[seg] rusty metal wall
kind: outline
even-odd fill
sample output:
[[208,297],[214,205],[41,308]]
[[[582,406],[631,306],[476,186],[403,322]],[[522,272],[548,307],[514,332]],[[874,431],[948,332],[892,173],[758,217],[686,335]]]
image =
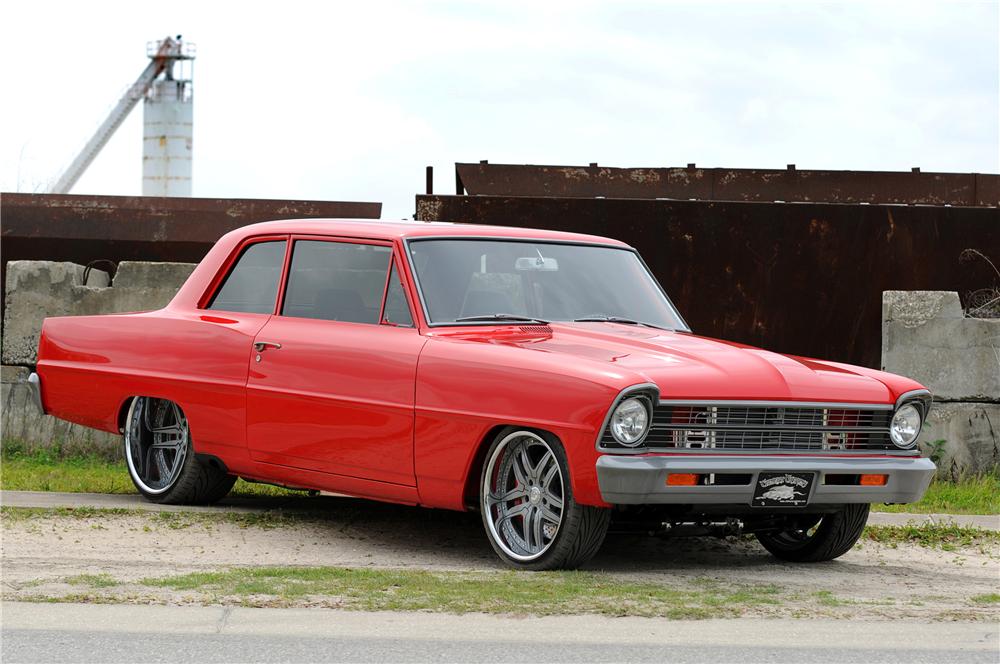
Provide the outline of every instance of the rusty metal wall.
[[984,263],[959,263],[959,254],[970,246],[1000,260],[1000,211],[994,208],[647,200],[502,196],[417,196],[417,219],[545,228],[610,236],[637,247],[697,334],[742,342],[777,351],[878,367],[880,360],[881,293],[885,290],[954,290],[962,294],[994,284],[996,277]]
[[83,265],[101,259],[117,262],[126,260],[198,262],[221,235],[239,227],[263,221],[298,218],[380,218],[382,203],[254,199],[222,199],[2,193],[0,197],[0,237],[2,241],[2,266],[0,292],[5,293],[6,263],[11,260],[71,261]]
[[700,200],[862,203],[876,204],[881,203],[997,207],[1000,203],[1000,174],[910,172],[747,169],[682,167],[676,168],[616,168],[600,166],[546,166],[481,163],[456,163],[456,184],[459,194],[509,196],[532,196],[696,199]]

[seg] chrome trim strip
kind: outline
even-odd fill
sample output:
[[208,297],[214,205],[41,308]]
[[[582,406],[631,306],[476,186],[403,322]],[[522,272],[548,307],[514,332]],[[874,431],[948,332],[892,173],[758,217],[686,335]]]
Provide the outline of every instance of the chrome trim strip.
[[[601,446],[601,439],[605,430],[607,430],[610,420],[615,408],[630,394],[639,391],[654,392],[654,404],[659,395],[659,387],[653,383],[642,383],[627,387],[620,391],[608,409],[606,415],[600,428],[597,433],[595,446],[598,451],[604,451],[608,449],[618,450],[619,448],[605,448]],[[620,448],[626,453],[636,453],[646,451],[643,445],[645,437],[633,447],[624,447]],[[652,429],[652,416],[650,419],[650,425],[646,433],[646,437]]]
[[[430,327],[457,327],[491,325],[497,325],[497,321],[473,322],[432,322],[429,313],[419,276],[412,260],[410,244],[415,242],[440,240],[502,241],[509,242],[542,243],[575,246],[602,247],[630,252],[634,254],[665,300],[668,306],[682,326],[674,330],[663,328],[669,332],[685,332],[690,333],[691,329],[660,283],[653,274],[639,252],[631,246],[596,242],[538,239],[540,238],[522,238],[499,236],[464,236],[434,235],[403,238],[407,262],[417,290],[426,325]],[[529,322],[519,322],[514,324],[532,324]],[[559,323],[571,321],[551,321]]]
[[[602,446],[601,441],[614,405],[597,436],[597,450],[603,453],[628,455],[643,454],[658,454],[731,455],[735,453],[749,455],[809,455],[846,457],[855,456],[910,456],[919,455],[915,448],[904,448],[877,450],[811,450],[797,449],[783,450],[776,448],[736,450],[732,448],[714,449],[706,448],[690,449],[647,447],[641,444],[635,448]],[[687,406],[746,407],[775,407],[798,408],[873,410],[893,411],[893,404],[871,404],[867,403],[747,400],[703,400],[659,399],[656,405],[661,406],[681,405]],[[849,430],[832,427],[821,427],[814,429],[804,429],[806,433],[825,432],[838,433],[859,431],[877,433],[888,432],[888,428],[873,427]],[[700,425],[677,425],[676,429],[670,425],[655,427],[657,431],[676,430],[693,430]],[[725,430],[728,425],[706,426],[705,430]],[[742,425],[730,425],[735,430],[752,430]],[[754,430],[773,430],[775,427],[761,427]],[[651,424],[650,433],[655,429]]]
[[[906,450],[914,450],[918,449],[918,442],[919,436],[925,424],[933,402],[931,392],[925,388],[911,390],[903,393],[897,398],[894,408],[894,412],[906,404],[915,401],[920,403],[920,428],[918,429],[917,436],[911,444],[904,447],[899,445],[892,441],[899,449]],[[891,420],[890,422],[890,431],[891,429]],[[890,433],[890,441],[892,437]]]
[[32,401],[35,406],[42,415],[46,414],[42,401],[41,394],[41,385],[40,378],[36,372],[31,372],[27,380]]
[[742,400],[687,400],[672,399],[668,400],[659,400],[658,405],[718,406],[723,407],[788,407],[834,409],[857,409],[880,410],[893,410],[893,404],[880,404],[833,402],[794,401]]
[[928,401],[932,399],[932,394],[927,388],[922,388],[905,392],[899,396],[895,403],[895,407],[899,407],[904,402],[914,398],[918,398],[918,394],[924,400]]
[[827,425],[810,427],[798,425],[765,425],[755,424],[751,425],[733,424],[672,424],[662,424],[651,428],[660,431],[734,431],[757,432],[769,432],[776,431],[794,433],[885,433],[887,428],[871,426],[845,426]]
[[644,447],[634,448],[602,447],[598,446],[598,451],[611,455],[639,455],[672,457],[677,456],[754,456],[824,457],[829,456],[838,458],[917,457],[921,455],[917,448],[901,448],[869,450],[861,449],[842,450],[800,449],[791,449],[783,450],[778,448],[752,449],[725,448],[721,449],[705,448],[670,448]]

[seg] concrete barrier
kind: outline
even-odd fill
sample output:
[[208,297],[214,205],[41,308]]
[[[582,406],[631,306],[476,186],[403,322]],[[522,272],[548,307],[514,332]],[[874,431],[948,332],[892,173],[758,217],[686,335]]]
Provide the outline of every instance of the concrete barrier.
[[2,410],[0,425],[5,446],[18,446],[28,452],[41,448],[59,455],[95,454],[114,459],[122,458],[120,437],[66,422],[38,413],[31,400],[26,379],[35,362],[39,335],[44,318],[54,316],[103,314],[150,310],[165,306],[194,269],[195,264],[131,262],[120,262],[113,282],[102,270],[91,269],[84,284],[85,267],[73,263],[41,261],[10,261],[7,270],[4,317],[0,404]]
[[919,440],[923,452],[935,460],[939,469],[939,476],[957,479],[967,475],[988,472],[1000,467],[1000,403],[940,402],[934,404]]
[[886,291],[883,296],[883,332],[882,365],[886,370],[908,376],[930,387],[936,399],[943,401],[1000,401],[1000,319],[979,319],[966,317],[961,307],[957,293],[944,291]]
[[167,304],[194,268],[195,264],[173,263],[124,262],[119,265],[114,281],[109,284],[108,273],[91,269],[87,284],[83,283],[84,267],[73,263],[40,261],[10,261],[7,270],[2,360],[5,365],[34,366],[39,336],[43,318],[55,316],[103,314],[159,309]]
[[967,317],[961,307],[957,293],[946,291],[886,291],[883,295],[883,323],[882,368],[887,371],[907,376],[926,385],[934,396],[935,403],[919,440],[923,451],[936,460],[942,475],[954,478],[969,474],[993,471],[1000,466],[1000,319],[983,319]]

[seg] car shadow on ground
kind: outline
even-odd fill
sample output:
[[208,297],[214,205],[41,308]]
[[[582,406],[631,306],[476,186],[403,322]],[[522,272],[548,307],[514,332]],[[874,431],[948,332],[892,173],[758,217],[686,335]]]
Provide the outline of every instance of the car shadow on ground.
[[[393,550],[398,557],[411,558],[415,564],[428,559],[445,566],[503,567],[486,539],[479,513],[421,508],[345,497],[323,496],[286,499],[233,499],[228,504],[260,507],[308,517],[311,524],[332,535],[371,545],[374,552],[381,548]],[[610,532],[599,553],[584,569],[611,571],[709,570],[715,568],[773,568],[782,564],[766,553],[752,537],[674,537],[668,538],[639,534]]]

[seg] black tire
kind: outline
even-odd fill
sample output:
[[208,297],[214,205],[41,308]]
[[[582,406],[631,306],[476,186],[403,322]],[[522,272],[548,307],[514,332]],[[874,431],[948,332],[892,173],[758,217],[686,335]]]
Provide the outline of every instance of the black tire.
[[[567,459],[563,446],[555,437],[543,432],[522,429],[508,428],[499,434],[488,449],[480,474],[479,491],[479,504],[487,539],[501,560],[515,569],[535,571],[559,569],[575,569],[590,560],[599,550],[607,532],[611,516],[611,509],[580,505],[573,498]],[[520,558],[512,551],[512,543],[504,540],[504,536],[493,521],[497,515],[497,505],[491,506],[486,498],[489,491],[488,477],[497,467],[495,461],[500,447],[516,440],[518,436],[535,439],[532,445],[541,442],[551,452],[558,467],[562,503],[561,520],[556,526],[556,532],[542,551],[529,559]],[[527,528],[527,518],[522,516],[523,528]]]
[[[194,453],[186,418],[179,406],[169,401],[138,396],[131,403],[126,421],[123,439],[126,463],[130,478],[138,491],[150,502],[165,504],[213,504],[228,494],[237,478]],[[175,446],[159,451],[150,448],[155,444],[160,444],[156,436],[173,436],[171,443]],[[169,466],[168,476],[154,468],[153,457],[161,454],[162,468]],[[162,417],[172,418],[165,426]]]
[[850,504],[835,513],[824,515],[814,530],[806,529],[800,530],[796,529],[774,532],[763,532],[755,534],[758,540],[766,550],[779,559],[792,562],[819,562],[833,560],[849,552],[860,537],[867,522],[870,508],[869,504]]

